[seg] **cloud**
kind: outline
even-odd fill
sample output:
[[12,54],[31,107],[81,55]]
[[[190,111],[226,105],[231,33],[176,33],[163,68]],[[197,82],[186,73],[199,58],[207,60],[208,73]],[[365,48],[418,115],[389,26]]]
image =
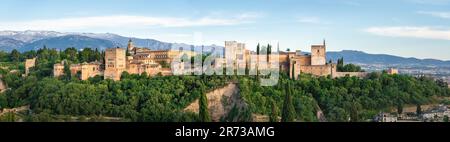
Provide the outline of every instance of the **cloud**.
[[298,18],[297,22],[301,23],[310,24],[324,24],[324,22],[318,17],[302,17]]
[[448,5],[450,2],[450,0],[406,0],[406,1],[418,4],[422,4],[433,5]]
[[429,11],[418,11],[417,13],[421,14],[428,15],[435,17],[447,19],[450,19],[450,12],[445,12]]
[[407,37],[416,38],[433,39],[446,40],[450,40],[450,29],[441,29],[429,27],[419,27],[405,26],[403,27],[371,27],[365,30],[365,31],[376,35],[394,37]]
[[9,22],[0,22],[0,30],[79,30],[95,28],[137,28],[160,27],[188,27],[211,26],[227,26],[243,24],[248,23],[252,23],[259,15],[252,13],[243,13],[241,14],[226,18],[220,17],[221,18],[207,16],[198,18],[170,17],[154,17],[144,16],[124,15],[102,16],[87,17],[65,18],[56,19],[38,20],[27,21]]

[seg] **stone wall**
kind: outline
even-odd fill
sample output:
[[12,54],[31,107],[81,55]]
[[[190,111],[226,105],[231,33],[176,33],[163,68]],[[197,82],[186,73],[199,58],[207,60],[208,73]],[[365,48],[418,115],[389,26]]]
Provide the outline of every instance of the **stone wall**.
[[325,45],[322,45],[318,46],[312,46],[311,49],[311,65],[325,65],[326,63],[326,52]]
[[59,77],[63,75],[64,73],[64,64],[62,63],[57,63],[59,64],[55,64],[53,68],[53,73],[54,77]]
[[124,71],[126,71],[126,50],[121,48],[108,48],[110,49],[106,49],[105,56],[105,62],[106,62],[104,75],[104,79],[120,80],[121,76]]
[[369,74],[365,72],[334,72],[332,76],[334,78],[338,78],[347,76],[352,77],[356,77],[363,78],[367,76]]
[[32,58],[34,59],[26,59],[25,64],[25,75],[28,75],[29,73],[29,69],[35,66],[36,62],[36,58]]

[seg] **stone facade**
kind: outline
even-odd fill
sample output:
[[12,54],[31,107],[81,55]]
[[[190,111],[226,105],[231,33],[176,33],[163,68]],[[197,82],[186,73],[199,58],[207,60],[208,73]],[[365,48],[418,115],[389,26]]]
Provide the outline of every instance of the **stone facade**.
[[30,68],[34,67],[36,63],[36,58],[32,58],[34,59],[26,59],[25,64],[25,75],[26,77],[29,73]]
[[[72,68],[78,69],[75,73],[75,74],[79,74],[77,73],[80,72],[80,79],[82,80],[86,80],[92,77],[94,77],[98,75],[102,75],[103,71],[102,73],[101,67],[100,69],[101,63],[99,62],[94,62],[90,63],[84,63],[75,65],[71,65],[71,71],[73,70]],[[72,75],[74,75],[73,72]]]
[[[188,51],[166,50],[151,50],[147,48],[143,48],[135,47],[130,39],[128,44],[127,49],[119,48],[112,48],[106,49],[105,54],[105,65],[104,69],[100,66],[103,64],[96,62],[91,63],[75,64],[70,66],[70,70],[72,75],[80,73],[80,79],[85,80],[91,77],[98,75],[103,75],[105,79],[120,80],[122,73],[126,71],[131,74],[141,74],[146,73],[151,76],[158,75],[158,74],[165,75],[173,75],[172,69],[167,66],[170,66],[174,59],[178,58],[182,55],[187,55],[188,57],[192,57],[198,55],[194,52]],[[64,63],[54,64],[54,68],[53,72],[55,77],[58,77],[64,74]],[[166,65],[166,69],[162,67],[163,62]],[[127,57],[127,50],[129,55]]]
[[301,51],[297,51],[294,56],[290,56],[290,66],[289,74],[291,78],[297,79],[300,74],[302,73],[311,74],[315,76],[326,76],[331,75],[336,72],[336,64],[327,64],[326,61],[326,47],[325,40],[323,45],[315,45],[311,46],[311,55],[306,54],[302,54]]
[[226,60],[226,63],[227,67],[231,67],[235,69],[241,68],[245,68],[244,69],[247,67],[247,63],[246,65],[248,58],[246,55],[247,55],[250,53],[247,49],[246,51],[245,45],[244,43],[240,43],[236,41],[225,41],[225,51],[224,56]]
[[64,75],[64,62],[62,62],[60,63],[54,64],[53,71],[54,78],[55,77],[59,77],[63,75]]
[[350,77],[357,77],[362,78],[367,76],[369,74],[366,72],[333,72],[332,75],[333,78],[337,78],[349,76]]
[[[336,72],[336,64],[330,63],[326,63],[326,45],[324,40],[323,45],[315,45],[311,46],[311,55],[303,54],[299,49],[295,52],[280,52],[267,55],[259,55],[246,49],[245,44],[234,41],[225,41],[225,49],[224,58],[215,58],[212,65],[215,69],[223,67],[227,67],[227,69],[249,69],[249,73],[257,72],[253,70],[260,70],[273,69],[279,67],[280,70],[288,73],[290,77],[296,79],[302,73],[311,74],[315,76],[326,76],[330,75],[334,77],[352,76],[363,77],[368,74],[364,73]],[[84,80],[97,75],[103,75],[105,79],[120,80],[122,73],[126,71],[131,74],[141,74],[146,73],[150,76],[159,75],[173,75],[179,72],[191,72],[192,69],[187,69],[184,63],[177,64],[179,59],[186,55],[190,58],[197,55],[194,51],[171,50],[151,50],[147,48],[143,48],[135,47],[130,39],[127,49],[120,48],[110,48],[105,51],[105,66],[104,71],[101,67],[102,64],[97,62],[71,65],[70,70],[73,75],[81,71],[80,79]],[[54,76],[57,77],[64,74],[64,63],[54,64]],[[129,55],[127,57],[127,50]]]
[[[90,78],[90,77],[94,77],[98,75],[102,75],[103,73],[102,69],[101,68],[101,63],[99,62],[94,62],[90,63],[74,64],[70,65],[69,69],[72,76],[77,75],[79,74],[80,80],[86,80]],[[64,75],[64,61],[60,63],[54,65],[53,72],[54,77],[59,77],[63,75]]]
[[129,63],[127,67],[127,72],[131,74],[139,74],[148,73],[146,74],[152,76],[156,75],[161,72],[161,65],[157,63],[144,63],[146,64],[140,63]]
[[399,73],[398,69],[393,68],[389,68],[387,71],[387,73],[392,75],[397,74]]
[[110,49],[106,49],[105,56],[105,66],[104,79],[120,80],[123,72],[126,71],[126,62],[127,64],[126,57],[126,53],[125,49],[121,48],[108,48]]
[[332,63],[326,63],[326,44],[324,40],[323,45],[315,45],[311,46],[311,55],[305,55],[298,51],[293,56],[291,52],[288,56],[289,58],[289,75],[291,78],[298,79],[298,76],[303,73],[310,74],[316,76],[327,76],[329,75],[334,78],[347,76],[354,77],[352,76],[359,77],[363,77],[367,76],[367,73],[361,72],[337,72],[337,65]]
[[321,66],[326,64],[326,46],[325,41],[323,45],[313,45],[311,48],[311,65],[316,66]]

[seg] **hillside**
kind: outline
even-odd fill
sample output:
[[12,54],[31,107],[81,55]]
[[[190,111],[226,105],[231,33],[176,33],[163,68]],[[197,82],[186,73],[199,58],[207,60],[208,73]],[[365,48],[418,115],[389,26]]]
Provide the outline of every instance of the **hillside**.
[[[231,83],[226,86],[208,93],[206,95],[208,99],[208,107],[212,121],[217,122],[218,122],[224,117],[232,110],[233,106],[237,106],[239,108],[243,108],[246,106],[244,101],[240,98],[238,85]],[[188,112],[192,112],[197,113],[199,112],[199,100],[197,99],[187,107],[184,110]]]

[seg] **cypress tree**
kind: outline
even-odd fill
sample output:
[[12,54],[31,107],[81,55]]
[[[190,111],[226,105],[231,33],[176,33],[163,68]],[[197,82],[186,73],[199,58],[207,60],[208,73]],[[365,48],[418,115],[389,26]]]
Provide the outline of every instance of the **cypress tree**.
[[260,44],[258,42],[257,48],[257,52],[256,50],[258,56],[260,53]]
[[211,122],[211,119],[209,115],[208,109],[208,105],[207,98],[206,94],[202,93],[200,97],[199,104],[199,117],[202,122]]
[[272,108],[270,118],[269,116],[270,122],[278,122],[278,109],[274,100],[270,101],[273,103],[271,103],[272,107],[271,105]]
[[287,82],[286,89],[285,89],[286,91],[284,103],[283,107],[282,118],[281,122],[293,122],[295,119],[295,110],[292,101],[292,97],[291,99],[292,92],[291,83]]

